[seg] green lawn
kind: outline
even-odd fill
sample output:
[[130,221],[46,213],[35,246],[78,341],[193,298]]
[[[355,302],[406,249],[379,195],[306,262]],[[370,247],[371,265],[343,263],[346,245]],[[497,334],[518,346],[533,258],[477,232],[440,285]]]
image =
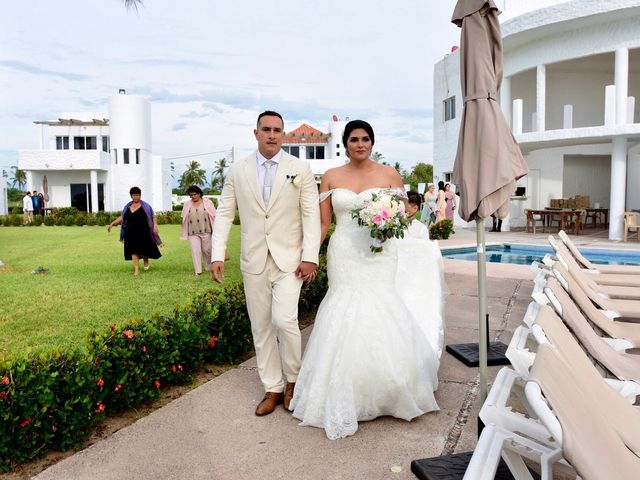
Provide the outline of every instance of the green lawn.
[[[88,331],[135,317],[148,317],[154,312],[169,313],[175,305],[185,305],[193,295],[215,286],[209,274],[194,277],[188,241],[179,240],[179,225],[160,225],[160,234],[165,244],[161,249],[162,258],[151,261],[151,269],[134,278],[132,262],[125,262],[117,228],[108,234],[105,227],[0,227],[0,260],[6,265],[0,268],[0,356],[9,352],[22,352],[29,348],[58,348],[80,343]],[[239,227],[234,226],[231,232],[229,251],[232,259],[226,263],[226,282],[241,278],[238,267],[239,247]],[[50,270],[48,274],[31,274],[32,270],[40,265]]]

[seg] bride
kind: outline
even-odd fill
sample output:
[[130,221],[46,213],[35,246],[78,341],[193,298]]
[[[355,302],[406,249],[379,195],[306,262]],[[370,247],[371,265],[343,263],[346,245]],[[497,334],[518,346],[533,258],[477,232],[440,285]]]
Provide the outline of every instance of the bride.
[[344,166],[326,171],[320,188],[322,239],[326,235],[334,213],[337,224],[328,247],[329,289],[318,310],[313,330],[306,349],[290,408],[303,425],[324,428],[329,439],[336,439],[355,434],[359,422],[386,415],[408,420],[439,408],[433,395],[438,383],[437,373],[443,340],[442,317],[443,278],[441,257],[437,242],[415,239],[391,239],[384,242],[382,253],[371,253],[369,230],[358,225],[350,212],[382,189],[396,189],[404,195],[402,179],[394,168],[378,164],[370,159],[374,140],[373,128],[366,122],[356,119],[346,124],[343,140],[350,162]]

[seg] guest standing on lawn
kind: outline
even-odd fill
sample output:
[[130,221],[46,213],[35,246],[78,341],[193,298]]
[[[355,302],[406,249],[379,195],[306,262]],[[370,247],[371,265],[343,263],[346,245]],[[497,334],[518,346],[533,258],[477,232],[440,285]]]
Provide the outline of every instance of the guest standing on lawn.
[[211,271],[211,242],[212,228],[216,214],[216,210],[211,200],[204,198],[202,190],[198,186],[194,185],[188,188],[188,192],[190,199],[185,202],[182,212],[182,226],[180,238],[183,240],[189,240],[194,268],[196,277],[202,274],[202,259],[204,256],[204,271]]
[[149,258],[156,259],[161,257],[158,247],[162,243],[158,234],[157,220],[152,208],[149,204],[141,200],[141,189],[133,186],[130,190],[131,201],[126,204],[121,215],[108,225],[109,233],[113,226],[121,223],[120,240],[124,242],[124,252],[125,260],[133,260],[134,276],[139,275],[139,258],[143,259],[145,271],[149,269]]

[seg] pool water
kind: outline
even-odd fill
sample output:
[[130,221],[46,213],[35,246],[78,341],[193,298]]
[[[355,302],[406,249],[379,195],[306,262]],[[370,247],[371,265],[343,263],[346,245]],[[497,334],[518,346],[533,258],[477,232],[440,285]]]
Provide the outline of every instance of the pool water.
[[[501,245],[490,245],[486,246],[486,258],[487,262],[529,265],[534,261],[541,262],[545,255],[554,251],[549,247],[529,245],[511,244],[503,244]],[[593,263],[615,265],[640,265],[640,251],[630,251],[595,249],[582,249],[581,247],[580,252]],[[441,250],[444,258],[473,261],[477,261],[476,246],[471,247],[466,247],[446,249]]]

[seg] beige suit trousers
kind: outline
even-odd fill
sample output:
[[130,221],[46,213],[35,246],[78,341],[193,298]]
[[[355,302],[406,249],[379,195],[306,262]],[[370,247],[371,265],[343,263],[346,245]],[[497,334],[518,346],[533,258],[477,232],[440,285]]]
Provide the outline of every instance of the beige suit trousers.
[[282,392],[285,387],[283,372],[287,382],[296,382],[301,362],[301,336],[298,323],[298,303],[302,280],[296,277],[294,272],[284,272],[279,269],[269,253],[265,268],[260,274],[243,273],[244,286],[248,312],[250,318],[259,375],[266,392]]

